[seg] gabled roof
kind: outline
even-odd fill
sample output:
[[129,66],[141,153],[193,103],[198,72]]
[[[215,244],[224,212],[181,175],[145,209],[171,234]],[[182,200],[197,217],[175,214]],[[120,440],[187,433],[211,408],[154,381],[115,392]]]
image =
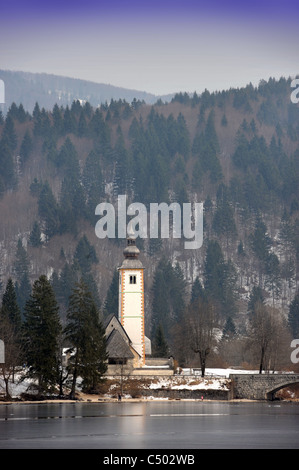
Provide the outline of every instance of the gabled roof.
[[116,318],[114,314],[112,314],[108,315],[108,316],[104,318],[103,322],[103,326],[105,330],[106,330],[106,329],[113,317],[115,317]]
[[112,331],[107,339],[106,345],[106,349],[110,358],[114,358],[121,359],[125,358],[128,359],[134,358],[134,355],[130,348],[129,343],[126,342],[123,337],[118,330],[114,329]]
[[[115,329],[119,331],[124,337],[126,341],[130,344],[132,343],[126,331],[118,319],[114,314],[112,314],[108,316],[106,320],[104,320],[104,326],[107,338],[111,332],[111,329]],[[110,326],[111,323],[111,328]]]

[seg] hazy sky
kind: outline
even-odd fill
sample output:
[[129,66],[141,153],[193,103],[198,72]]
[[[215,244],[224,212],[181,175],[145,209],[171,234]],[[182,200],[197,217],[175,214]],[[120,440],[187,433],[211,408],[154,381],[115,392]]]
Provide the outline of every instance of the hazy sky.
[[294,76],[299,73],[299,0],[220,1],[182,0],[72,0],[51,1],[33,0],[17,0],[4,2],[0,0],[0,69],[51,73],[150,92],[156,95],[182,91],[201,93],[205,88],[211,91],[244,86],[250,82],[256,85],[260,79]]

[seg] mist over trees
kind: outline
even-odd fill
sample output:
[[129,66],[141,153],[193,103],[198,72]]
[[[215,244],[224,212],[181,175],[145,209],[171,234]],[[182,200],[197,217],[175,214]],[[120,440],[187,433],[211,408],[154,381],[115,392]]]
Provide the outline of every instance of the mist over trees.
[[[66,322],[69,297],[76,282],[83,279],[92,295],[100,315],[117,314],[117,281],[115,270],[122,260],[125,239],[97,239],[94,230],[96,205],[104,201],[116,204],[118,194],[126,194],[128,203],[141,201],[148,209],[151,202],[204,202],[204,243],[199,250],[184,250],[183,239],[137,239],[145,269],[146,317],[146,333],[164,349],[180,358],[182,364],[187,360],[200,362],[199,346],[181,347],[179,340],[185,320],[204,310],[215,313],[213,338],[207,360],[215,361],[215,348],[226,353],[228,361],[273,364],[273,360],[259,360],[253,350],[259,347],[251,341],[252,353],[246,358],[241,348],[242,338],[259,329],[253,318],[257,313],[255,302],[261,302],[264,318],[271,307],[271,316],[285,318],[278,324],[294,338],[298,331],[298,304],[299,216],[299,107],[290,101],[291,79],[260,81],[259,86],[211,93],[207,90],[200,94],[177,93],[168,104],[159,99],[155,105],[146,105],[140,98],[128,102],[123,99],[107,101],[95,108],[89,102],[75,99],[66,105],[55,104],[47,109],[37,102],[29,113],[22,105],[12,104],[0,121],[0,211],[1,296],[9,278],[13,281],[18,306],[23,316],[36,279],[43,275],[50,281],[59,309],[60,321]],[[194,306],[195,298],[200,300],[198,310]]]

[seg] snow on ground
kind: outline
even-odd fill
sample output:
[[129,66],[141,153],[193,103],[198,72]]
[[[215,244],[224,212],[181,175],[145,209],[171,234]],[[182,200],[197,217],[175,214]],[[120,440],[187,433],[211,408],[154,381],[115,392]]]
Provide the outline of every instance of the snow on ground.
[[[243,369],[225,368],[227,369],[221,368],[206,368],[205,371],[205,375],[208,377],[213,376],[219,378],[223,377],[224,378],[229,378],[230,373],[231,374],[252,374],[260,372],[257,370],[247,370]],[[201,375],[201,370],[199,369],[192,369],[186,368],[188,369],[183,369],[183,375]]]
[[151,389],[170,388],[174,390],[228,390],[228,383],[229,375],[233,373],[256,373],[259,371],[253,370],[222,369],[208,368],[205,371],[205,377],[201,377],[201,369],[188,369],[183,369],[179,375],[158,378],[150,384],[149,388]]
[[[207,368],[205,377],[201,377],[201,373],[200,369],[183,369],[179,375],[170,376],[166,377],[164,376],[158,377],[157,375],[149,386],[150,389],[154,389],[169,388],[179,390],[179,389],[192,390],[206,390],[210,389],[217,390],[227,390],[227,381],[231,373],[256,373],[259,371],[253,370],[221,369]],[[12,398],[18,398],[23,393],[27,392],[29,387],[33,382],[26,379],[24,381],[20,381],[20,376],[16,376],[15,383],[9,383],[9,390]],[[0,378],[0,396],[5,394],[5,387],[3,379]]]

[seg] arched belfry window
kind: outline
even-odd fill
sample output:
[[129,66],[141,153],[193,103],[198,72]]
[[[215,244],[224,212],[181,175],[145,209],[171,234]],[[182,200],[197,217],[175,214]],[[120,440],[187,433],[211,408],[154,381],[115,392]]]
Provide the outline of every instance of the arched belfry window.
[[136,275],[130,275],[130,284],[136,284]]

